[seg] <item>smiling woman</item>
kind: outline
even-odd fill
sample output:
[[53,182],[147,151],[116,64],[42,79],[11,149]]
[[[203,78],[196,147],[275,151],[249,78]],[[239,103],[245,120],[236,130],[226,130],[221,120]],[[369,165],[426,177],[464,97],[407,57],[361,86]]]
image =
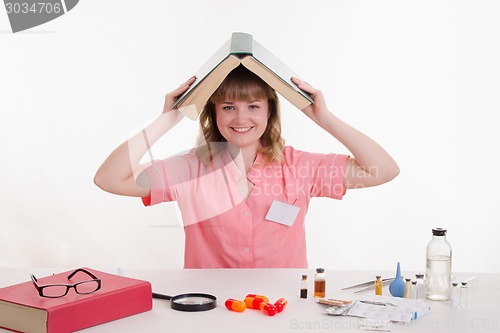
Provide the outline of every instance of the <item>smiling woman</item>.
[[207,146],[207,142],[215,142],[226,141],[234,145],[241,151],[246,171],[253,162],[259,148],[269,162],[283,161],[282,151],[284,146],[284,141],[281,136],[279,101],[276,92],[256,75],[243,67],[239,66],[229,74],[221,85],[215,92],[208,101],[200,115],[201,132],[197,142],[200,151],[198,156],[207,155],[203,151]]
[[[218,129],[226,140],[239,148],[244,156],[244,161],[246,156],[254,157],[260,145],[260,139],[263,135],[267,126],[268,114],[268,103],[267,98],[265,100],[243,101],[231,101],[216,103],[216,120]],[[249,159],[253,162],[253,158]]]
[[399,172],[398,166],[382,147],[363,134],[341,121],[328,111],[322,93],[303,81],[294,79],[295,83],[314,98],[314,104],[302,110],[308,117],[347,147],[355,157],[339,154],[319,154],[300,151],[285,145],[282,137],[279,102],[276,92],[260,78],[240,65],[229,74],[207,102],[200,115],[200,134],[195,148],[187,153],[141,165],[140,161],[152,145],[183,117],[172,107],[176,100],[194,81],[193,77],[167,95],[162,115],[149,126],[116,149],[101,166],[95,177],[96,184],[108,192],[141,197],[146,206],[168,201],[177,201],[184,222],[185,240],[184,268],[255,267],[307,267],[305,227],[305,218],[311,197],[328,197],[341,200],[347,189],[378,185],[394,178]]

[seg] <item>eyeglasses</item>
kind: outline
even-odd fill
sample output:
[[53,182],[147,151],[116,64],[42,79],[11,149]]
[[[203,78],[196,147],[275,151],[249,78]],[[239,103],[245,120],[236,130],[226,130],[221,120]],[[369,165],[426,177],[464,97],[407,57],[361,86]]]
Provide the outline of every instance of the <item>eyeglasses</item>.
[[83,272],[92,277],[92,280],[87,280],[78,282],[74,284],[55,284],[39,285],[37,280],[35,276],[31,273],[31,279],[40,296],[50,298],[57,298],[65,296],[68,293],[69,289],[74,288],[77,294],[89,294],[95,292],[101,288],[101,280],[96,276],[92,273],[85,269],[80,268],[71,273],[68,277],[68,281],[79,272]]

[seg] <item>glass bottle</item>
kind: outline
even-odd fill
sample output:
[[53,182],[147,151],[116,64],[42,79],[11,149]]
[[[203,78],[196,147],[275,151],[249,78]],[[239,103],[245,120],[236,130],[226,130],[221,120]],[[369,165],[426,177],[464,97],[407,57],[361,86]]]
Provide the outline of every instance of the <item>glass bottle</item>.
[[417,282],[416,280],[412,280],[411,283],[411,297],[409,298],[416,300],[418,299],[418,291]]
[[307,275],[302,275],[300,287],[300,298],[304,298],[303,299],[307,298],[308,290],[308,286]]
[[323,268],[317,268],[314,280],[314,297],[317,298],[324,298],[326,294],[326,273],[325,273]]
[[417,298],[420,299],[425,299],[426,297],[426,287],[424,279],[424,274],[420,273],[415,275],[416,276],[417,288]]
[[410,278],[406,278],[405,280],[404,293],[404,298],[411,298],[411,291],[412,289],[411,280]]
[[460,307],[467,307],[468,299],[468,289],[467,282],[461,282],[460,291]]
[[375,287],[375,294],[378,295],[382,295],[382,285],[381,276],[376,276]]
[[457,282],[453,282],[452,285],[451,293],[450,298],[450,305],[453,309],[454,308],[458,307],[460,298],[460,291]]
[[450,296],[451,278],[451,267],[452,249],[446,238],[446,234],[447,230],[440,228],[432,229],[433,237],[427,246],[426,253],[426,297],[431,300],[443,301],[448,300]]

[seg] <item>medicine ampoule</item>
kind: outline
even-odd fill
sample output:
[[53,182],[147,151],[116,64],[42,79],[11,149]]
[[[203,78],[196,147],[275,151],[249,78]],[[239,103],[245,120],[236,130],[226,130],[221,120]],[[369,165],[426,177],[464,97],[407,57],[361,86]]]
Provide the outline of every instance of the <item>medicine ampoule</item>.
[[424,274],[420,273],[415,275],[416,276],[417,286],[417,298],[420,299],[426,299],[426,287],[424,279]]
[[456,308],[459,306],[460,296],[460,290],[457,282],[453,282],[452,285],[450,299],[450,305],[452,308]]
[[376,276],[375,287],[375,294],[378,295],[382,295],[382,285],[381,276]]
[[412,280],[411,283],[411,297],[409,298],[416,300],[418,299],[418,293],[417,282],[416,280]]
[[404,293],[404,298],[411,298],[411,288],[412,290],[411,280],[410,278],[406,278],[405,280]]
[[314,283],[314,297],[317,298],[324,298],[326,294],[326,275],[324,271],[324,268],[317,268],[316,271]]
[[308,294],[308,286],[307,275],[302,275],[300,287],[300,298],[304,298],[303,299],[307,298]]
[[461,282],[460,291],[460,307],[467,307],[468,299],[468,289],[467,282]]

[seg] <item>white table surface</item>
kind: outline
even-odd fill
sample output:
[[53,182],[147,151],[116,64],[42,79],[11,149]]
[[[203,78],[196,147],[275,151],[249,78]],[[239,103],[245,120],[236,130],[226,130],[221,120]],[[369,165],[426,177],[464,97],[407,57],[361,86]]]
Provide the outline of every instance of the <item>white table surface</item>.
[[[147,280],[152,283],[154,292],[172,295],[190,292],[201,292],[216,295],[218,304],[215,309],[204,312],[182,312],[171,309],[168,301],[154,299],[152,311],[125,318],[86,329],[82,332],[94,333],[125,332],[210,332],[242,333],[247,332],[360,332],[360,318],[331,316],[324,313],[325,306],[317,303],[313,296],[313,269],[238,269],[180,270],[124,270],[119,272],[125,276]],[[469,288],[468,308],[451,308],[448,302],[427,301],[431,308],[430,313],[407,324],[391,324],[391,332],[500,332],[500,311],[497,303],[500,298],[500,274],[457,274],[453,276],[456,282],[472,276],[477,276],[477,284]],[[327,297],[355,300],[362,295],[373,291],[356,294],[351,290],[341,291],[344,287],[373,279],[379,272],[331,271],[327,270]],[[224,303],[227,298],[243,299],[249,293],[266,295],[273,303],[280,297],[286,298],[289,304],[282,313],[270,317],[257,310],[248,309],[241,313],[233,312],[226,309]],[[40,276],[62,272],[68,269],[0,269],[0,287],[28,281],[30,272]],[[299,299],[301,274],[308,274],[309,286],[309,299]],[[389,295],[388,287],[383,288],[384,295]],[[383,277],[391,277],[394,273],[387,272]],[[407,272],[408,276],[414,278],[414,272]],[[101,269],[112,273],[117,271]]]

